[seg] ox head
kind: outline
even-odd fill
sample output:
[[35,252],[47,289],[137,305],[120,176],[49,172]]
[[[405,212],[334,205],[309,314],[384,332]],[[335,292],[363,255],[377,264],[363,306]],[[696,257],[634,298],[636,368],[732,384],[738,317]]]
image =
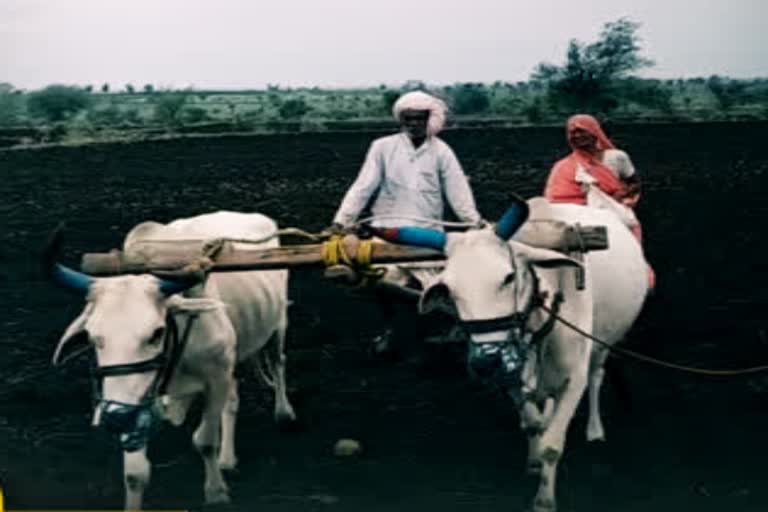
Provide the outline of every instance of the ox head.
[[132,275],[112,277],[92,277],[56,262],[56,254],[61,243],[61,231],[59,227],[44,254],[44,274],[53,283],[85,299],[85,307],[78,317],[68,326],[58,343],[53,358],[53,364],[59,364],[67,347],[73,340],[86,338],[95,350],[96,406],[94,413],[94,425],[102,423],[109,429],[120,434],[124,449],[138,449],[144,445],[154,418],[152,406],[161,385],[165,383],[173,370],[171,355],[178,338],[167,334],[176,332],[171,313],[203,311],[221,307],[221,303],[208,299],[187,299],[176,295],[200,282],[195,280],[175,281],[160,279],[151,275]]
[[469,334],[472,341],[478,344],[494,344],[519,338],[537,288],[535,268],[579,267],[580,263],[557,252],[530,246],[510,239],[529,217],[529,206],[524,200],[516,197],[511,206],[494,226],[458,233],[444,233],[428,229],[412,227],[382,230],[378,235],[389,241],[442,250],[446,256],[445,270],[422,294],[419,306],[422,313],[437,309],[455,309],[461,323]]

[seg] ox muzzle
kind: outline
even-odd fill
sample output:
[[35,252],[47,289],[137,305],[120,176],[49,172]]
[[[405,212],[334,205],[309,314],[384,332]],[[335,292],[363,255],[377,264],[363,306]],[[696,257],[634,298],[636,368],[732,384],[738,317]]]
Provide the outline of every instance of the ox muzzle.
[[[485,382],[491,382],[505,389],[520,388],[522,384],[521,377],[521,372],[533,333],[526,329],[530,312],[516,312],[510,315],[498,318],[467,321],[460,321],[460,325],[468,335],[469,341],[467,364],[471,375]],[[497,332],[504,333],[504,338],[496,341],[475,341],[473,335],[483,335]]]
[[[102,366],[94,365],[92,369],[93,398],[95,403],[94,414],[94,426],[102,426],[111,433],[117,434],[123,450],[130,452],[143,449],[157,426],[162,415],[159,408],[158,398],[166,393],[168,385],[181,357],[193,320],[192,316],[187,323],[183,336],[179,336],[177,322],[170,312],[167,317],[163,343],[163,351],[154,358],[133,363]],[[150,372],[156,373],[148,388],[137,404],[131,404],[104,398],[102,391],[104,378],[108,378]]]
[[[526,308],[507,316],[489,319],[466,321],[459,322],[470,338],[467,361],[470,374],[484,382],[496,385],[513,398],[518,405],[522,404],[523,369],[531,350],[535,349],[539,342],[551,332],[557,312],[564,299],[562,293],[556,293],[549,308],[550,314],[538,329],[531,329],[530,320],[532,313],[546,304],[547,294],[540,291],[537,277],[533,274],[534,292]],[[506,337],[498,341],[475,341],[472,336],[495,332],[506,332]]]

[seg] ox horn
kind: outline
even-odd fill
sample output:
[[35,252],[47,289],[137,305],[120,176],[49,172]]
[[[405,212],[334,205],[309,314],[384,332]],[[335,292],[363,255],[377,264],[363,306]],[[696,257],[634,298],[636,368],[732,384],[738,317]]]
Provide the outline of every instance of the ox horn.
[[446,236],[444,232],[433,229],[407,226],[398,228],[372,228],[374,235],[386,241],[399,244],[416,246],[429,248],[441,251],[445,248]]
[[495,232],[497,236],[503,240],[509,240],[521,226],[525,223],[529,216],[530,210],[526,201],[517,195],[513,195],[513,203],[502,216],[495,226]]
[[167,297],[184,291],[200,283],[202,281],[197,277],[192,277],[176,280],[155,277],[159,280],[159,289]]
[[185,268],[181,270],[161,271],[155,271],[151,274],[157,279],[159,290],[167,297],[184,291],[204,281],[206,274],[200,269],[194,270]]
[[59,264],[56,260],[60,252],[62,244],[63,236],[64,223],[60,223],[52,233],[43,251],[43,266],[42,270],[45,278],[64,288],[77,293],[86,294],[94,280],[91,276],[71,269],[63,265]]

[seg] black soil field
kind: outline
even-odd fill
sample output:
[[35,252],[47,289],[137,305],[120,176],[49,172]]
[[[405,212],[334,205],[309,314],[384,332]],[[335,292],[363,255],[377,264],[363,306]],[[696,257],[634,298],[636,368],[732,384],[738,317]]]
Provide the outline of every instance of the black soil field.
[[[317,230],[327,225],[376,133],[262,135],[0,151],[0,376],[0,479],[9,509],[122,508],[122,456],[113,439],[89,426],[90,392],[85,359],[56,370],[49,363],[57,339],[82,307],[82,301],[41,281],[36,265],[47,233],[61,220],[68,221],[65,262],[77,266],[81,253],[114,249],[133,224],[150,219],[160,221],[221,209],[263,212],[284,225]],[[415,343],[402,359],[389,363],[370,361],[365,342],[383,326],[371,301],[324,281],[318,271],[296,271],[291,278],[292,306],[288,350],[290,393],[302,421],[299,431],[280,433],[271,419],[271,398],[250,375],[243,376],[238,448],[241,469],[229,478],[234,504],[221,510],[308,511],[523,510],[535,489],[524,473],[525,443],[509,403],[471,382],[463,372],[460,351],[423,351]],[[689,365],[726,369],[768,363],[766,245],[768,222],[768,124],[614,125],[609,133],[632,157],[646,184],[639,214],[644,225],[647,255],[657,272],[658,286],[625,346],[653,356]],[[573,420],[559,476],[559,506],[563,511],[768,511],[768,373],[735,377],[699,377],[622,358],[611,359],[603,399],[607,443],[586,444],[584,410]],[[501,214],[512,191],[527,197],[540,193],[551,164],[566,152],[561,128],[453,131],[445,134],[470,176],[481,211],[490,220]],[[149,450],[155,466],[145,508],[201,508],[202,466],[184,428],[165,427]],[[358,458],[337,458],[332,454],[335,441],[345,436],[360,440],[365,450]]]

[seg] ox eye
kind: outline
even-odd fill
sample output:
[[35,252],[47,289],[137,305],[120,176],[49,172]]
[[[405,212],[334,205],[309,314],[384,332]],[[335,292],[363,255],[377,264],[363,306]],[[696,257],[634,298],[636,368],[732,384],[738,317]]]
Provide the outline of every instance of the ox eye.
[[509,285],[514,282],[515,278],[515,271],[508,273],[505,277],[502,283],[502,287],[505,287]]
[[162,342],[164,335],[165,331],[165,327],[159,327],[155,329],[152,335],[148,341],[148,343],[152,345],[156,345]]

